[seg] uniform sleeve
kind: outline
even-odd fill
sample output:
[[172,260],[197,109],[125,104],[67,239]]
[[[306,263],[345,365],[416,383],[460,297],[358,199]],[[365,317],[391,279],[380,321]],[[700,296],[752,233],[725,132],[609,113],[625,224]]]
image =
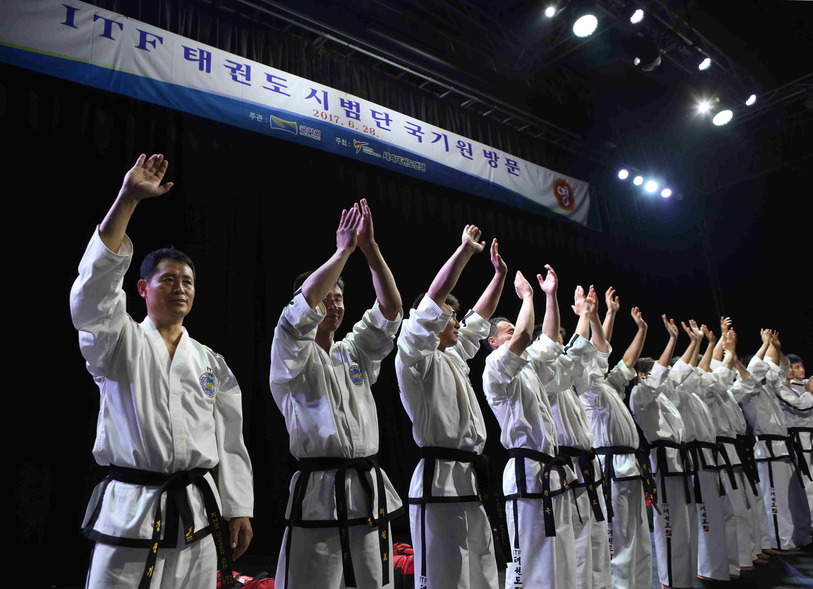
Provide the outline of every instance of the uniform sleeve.
[[411,310],[409,315],[404,321],[398,340],[398,356],[401,363],[406,367],[414,365],[425,357],[433,355],[439,344],[438,334],[445,328],[451,318],[451,313],[445,313],[429,296],[424,296],[417,308]]
[[806,391],[802,394],[798,395],[791,389],[783,384],[775,389],[776,394],[782,402],[786,404],[796,411],[802,411],[806,412],[813,409],[813,395]]
[[564,348],[543,334],[528,348],[527,352],[539,376],[549,393],[558,392],[570,388],[578,377],[582,376],[586,367],[595,357],[596,349],[587,339],[575,334]]
[[122,282],[131,261],[133,248],[130,239],[126,235],[119,252],[115,253],[109,250],[100,239],[97,227],[79,264],[79,274],[72,287],[70,295],[70,306],[72,321],[79,334],[80,349],[90,373],[95,376],[105,376],[105,368],[120,339],[123,331],[131,321],[126,312],[126,296],[122,288]]
[[661,377],[665,375],[665,373],[656,374],[656,367],[661,365],[655,364],[652,373],[642,380],[632,389],[630,403],[633,414],[641,414],[649,410],[656,402],[658,395],[662,392],[664,384]]
[[236,517],[253,517],[254,501],[252,467],[243,437],[242,400],[241,391],[236,379],[222,358],[217,355],[216,359],[219,375],[219,389],[215,399],[215,428],[219,461],[218,476],[218,488],[221,497],[222,515],[228,519]]
[[473,310],[469,310],[464,317],[460,325],[458,342],[455,347],[456,351],[461,358],[466,361],[474,357],[477,353],[480,347],[480,341],[488,337],[490,328],[490,323]]
[[374,384],[377,380],[382,360],[391,352],[394,347],[393,339],[401,323],[402,315],[400,311],[397,319],[391,321],[386,319],[381,312],[377,300],[373,307],[366,312],[360,321],[355,324],[352,331],[343,339],[346,344],[355,348],[363,370],[368,376],[370,384]]
[[322,321],[324,315],[310,308],[303,294],[299,291],[284,309],[275,330],[271,351],[270,386],[272,392],[278,405],[282,402],[282,398],[288,390],[289,384],[305,370],[309,358],[313,351],[313,345],[318,324]]
[[524,366],[528,364],[528,360],[514,354],[506,345],[502,345],[486,358],[485,369],[483,377],[483,386],[489,402],[493,400],[501,400],[508,397],[508,386],[513,382]]
[[627,385],[627,384],[636,377],[636,373],[621,360],[613,368],[610,372],[606,380],[607,384],[611,386],[621,397]]
[[[738,402],[742,401],[746,398],[759,393],[761,387],[758,382],[753,373],[746,379],[737,379],[729,389],[729,391]],[[749,365],[749,373],[750,369],[750,362]]]

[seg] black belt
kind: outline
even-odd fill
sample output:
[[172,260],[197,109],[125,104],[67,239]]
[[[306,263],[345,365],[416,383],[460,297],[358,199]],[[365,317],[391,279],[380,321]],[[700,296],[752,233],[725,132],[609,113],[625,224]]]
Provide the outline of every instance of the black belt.
[[559,446],[559,453],[570,458],[576,458],[579,470],[581,471],[584,482],[577,482],[574,487],[586,487],[588,496],[596,521],[604,521],[604,515],[602,512],[598,497],[597,487],[604,482],[603,474],[600,471],[598,479],[594,470],[594,460],[597,454],[592,448],[584,450],[575,447],[567,446]]
[[[482,503],[489,521],[494,541],[496,562],[503,570],[511,553],[504,511],[498,492],[491,480],[487,456],[469,451],[442,447],[428,446],[419,449],[420,457],[425,460],[422,480],[423,496],[419,498],[409,498],[408,503],[422,506],[422,529],[425,529],[425,505],[429,503],[446,502],[465,502],[478,501]],[[442,460],[471,463],[474,468],[478,494],[472,496],[436,497],[432,496],[432,490],[437,460]],[[426,566],[425,554],[421,565]],[[420,574],[426,576],[425,570]],[[425,550],[426,543],[422,542]]]
[[[656,457],[658,465],[658,472],[662,477],[665,485],[665,477],[672,476],[679,476],[683,477],[685,495],[687,504],[692,502],[692,496],[690,493],[689,478],[692,473],[692,470],[687,447],[680,443],[669,440],[657,440],[649,444],[650,448],[656,450]],[[667,466],[668,462],[666,452],[666,448],[672,448],[678,450],[683,470],[678,472],[671,472]],[[702,496],[700,488],[699,479],[695,476],[694,483],[694,500],[698,503],[702,503]]]
[[[384,586],[389,583],[389,550],[388,523],[393,514],[388,515],[386,490],[382,473],[377,464],[375,456],[353,458],[331,457],[301,458],[297,461],[300,473],[294,489],[289,526],[306,527],[337,527],[339,531],[345,587],[355,587],[356,583],[351,554],[349,536],[349,525],[366,525],[378,528],[379,546],[382,564],[382,577]],[[337,514],[337,521],[302,520],[302,507],[311,472],[337,470],[334,482],[334,492]],[[348,470],[356,470],[367,500],[367,517],[349,520],[348,515],[345,481]],[[373,490],[365,474],[373,471],[378,499],[377,512],[373,504]],[[290,530],[286,544],[286,587],[290,556],[291,538],[293,530]]]
[[737,438],[741,445],[743,453],[743,465],[745,473],[753,487],[759,488],[758,484],[760,481],[759,476],[759,472],[756,466],[755,452],[754,445],[754,440],[753,436],[738,433]]
[[[604,456],[604,474],[605,501],[607,512],[607,519],[608,523],[613,521],[612,492],[613,480],[641,480],[644,490],[649,494],[654,507],[657,502],[657,489],[649,467],[648,457],[646,453],[635,448],[619,446],[607,446],[594,449],[596,454]],[[616,478],[612,456],[630,454],[635,455],[641,474],[630,477]]]
[[[738,486],[730,460],[721,443],[716,442],[706,442],[698,440],[685,443],[689,451],[695,466],[696,493],[699,486],[697,482],[699,478],[699,470],[713,470],[717,472],[718,480],[718,492],[721,497],[726,494],[722,479],[720,472],[724,469],[726,471],[733,490],[737,490]],[[705,454],[701,451],[704,449],[711,450],[715,464],[711,465],[707,464],[705,458]],[[717,462],[721,458],[725,464],[722,466],[717,466]],[[696,498],[697,503],[701,502],[701,498]]]
[[807,464],[805,453],[809,453],[813,451],[809,449],[805,449],[802,444],[801,433],[806,432],[813,436],[813,427],[799,426],[801,427],[789,427],[788,432],[791,439],[791,445],[796,456],[797,466],[802,474],[803,474],[813,481],[813,477]]
[[[527,498],[542,499],[545,530],[545,536],[551,537],[556,535],[552,499],[553,495],[568,491],[567,472],[564,467],[571,465],[570,460],[562,457],[554,457],[542,452],[521,448],[508,449],[508,456],[515,459],[515,475],[518,492],[512,495],[506,496],[506,499]],[[542,493],[531,493],[527,491],[525,463],[526,458],[534,460],[543,464]],[[558,473],[563,486],[558,492],[552,492],[550,488],[550,472],[554,468]],[[518,543],[518,538],[515,538],[515,543]],[[515,518],[517,516],[515,508]]]
[[[155,507],[152,536],[147,542],[122,538],[113,538],[95,533],[91,528],[100,514],[102,499],[98,504],[84,532],[88,537],[107,544],[135,547],[146,542],[149,550],[139,589],[145,589],[150,586],[159,548],[177,548],[178,524],[179,518],[184,527],[184,543],[188,545],[212,533],[216,549],[218,566],[223,589],[236,587],[232,572],[230,544],[225,529],[225,523],[220,513],[215,495],[205,476],[210,471],[204,467],[167,474],[110,465],[105,487],[112,480],[135,485],[159,487]],[[190,485],[194,485],[200,490],[209,522],[208,527],[196,532],[192,510],[189,504],[186,489]],[[166,514],[164,514],[160,498],[166,494]],[[160,540],[162,529],[164,530],[164,540]]]

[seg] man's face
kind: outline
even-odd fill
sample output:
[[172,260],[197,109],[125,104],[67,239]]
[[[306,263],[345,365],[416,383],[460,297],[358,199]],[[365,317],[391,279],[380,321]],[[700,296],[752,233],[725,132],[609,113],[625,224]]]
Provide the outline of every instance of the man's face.
[[495,335],[488,338],[489,343],[494,351],[502,345],[511,339],[515,331],[515,327],[512,323],[505,321],[500,321],[497,325],[497,330]]
[[441,351],[447,348],[452,347],[457,344],[459,337],[458,331],[460,324],[457,318],[456,313],[452,307],[445,303],[442,308],[447,313],[452,313],[451,317],[447,325],[439,335],[440,342],[438,347]]
[[343,319],[345,310],[343,300],[343,294],[341,288],[336,284],[331,289],[323,300],[326,315],[318,327],[318,331],[328,333],[334,333],[340,325]]
[[791,364],[790,365],[788,374],[788,378],[792,380],[803,380],[805,376],[805,368],[803,362],[796,362]]
[[195,284],[194,275],[191,269],[187,264],[171,259],[163,259],[158,265],[156,272],[147,280],[142,279],[138,281],[139,294],[145,299],[148,316],[157,324],[181,321],[191,310],[195,295]]

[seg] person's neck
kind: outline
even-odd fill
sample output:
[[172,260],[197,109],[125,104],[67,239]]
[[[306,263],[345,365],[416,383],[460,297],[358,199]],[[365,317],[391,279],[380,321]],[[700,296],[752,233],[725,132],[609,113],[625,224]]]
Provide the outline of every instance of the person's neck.
[[324,333],[316,333],[315,341],[325,352],[329,352],[334,342],[334,332]]
[[156,327],[169,352],[171,359],[173,357],[183,333],[183,321],[173,322],[168,322],[160,323],[151,318]]

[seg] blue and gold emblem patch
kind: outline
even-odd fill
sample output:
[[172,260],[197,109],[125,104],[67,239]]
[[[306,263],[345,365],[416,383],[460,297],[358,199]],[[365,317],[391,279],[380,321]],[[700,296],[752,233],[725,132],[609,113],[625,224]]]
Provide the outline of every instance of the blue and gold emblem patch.
[[202,389],[205,394],[210,398],[215,396],[216,390],[216,379],[214,375],[211,371],[207,371],[200,376],[199,381]]
[[351,379],[355,386],[360,387],[363,385],[363,376],[358,365],[354,363],[350,366],[349,370],[349,374]]

